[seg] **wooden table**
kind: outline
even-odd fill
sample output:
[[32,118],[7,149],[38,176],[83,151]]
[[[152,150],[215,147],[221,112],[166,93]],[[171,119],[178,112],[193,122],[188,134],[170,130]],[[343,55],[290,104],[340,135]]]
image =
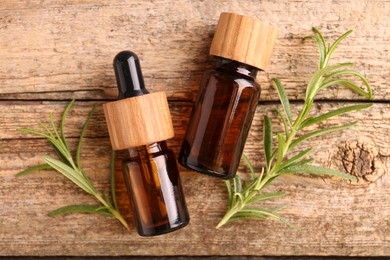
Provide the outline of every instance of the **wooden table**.
[[[390,75],[390,2],[386,0],[327,1],[262,1],[242,0],[226,1],[102,0],[25,1],[3,0],[0,7],[0,255],[299,255],[390,255],[390,176],[388,172],[390,149],[390,88],[388,82]],[[301,105],[306,83],[317,66],[318,51],[314,43],[301,39],[311,33],[311,25],[320,28],[330,42],[350,28],[356,30],[336,51],[333,62],[354,61],[356,69],[364,74],[372,84],[376,100],[372,108],[327,121],[323,126],[336,125],[354,120],[362,121],[359,125],[351,129],[307,142],[304,147],[313,147],[316,164],[350,172],[360,178],[355,184],[337,179],[299,175],[281,178],[268,190],[289,192],[286,197],[266,203],[266,207],[289,206],[280,213],[301,230],[295,231],[274,220],[237,222],[216,230],[215,226],[223,215],[227,202],[224,182],[180,168],[191,219],[190,225],[179,231],[159,237],[143,238],[136,234],[132,218],[129,214],[130,233],[114,220],[100,216],[76,214],[55,218],[47,217],[48,212],[62,206],[77,203],[95,203],[61,176],[52,171],[43,171],[26,177],[15,177],[16,173],[28,167],[42,162],[42,156],[52,153],[46,141],[17,131],[19,127],[38,128],[38,121],[48,122],[49,112],[53,113],[57,122],[65,105],[73,98],[78,100],[67,121],[66,135],[74,147],[81,127],[93,103],[102,103],[116,98],[116,85],[111,62],[117,52],[128,49],[137,53],[141,60],[146,84],[150,91],[167,90],[176,134],[169,144],[178,152],[201,76],[204,70],[213,66],[208,51],[217,20],[221,11],[231,11],[259,18],[279,27],[278,36],[271,64],[258,78],[263,91],[245,150],[258,169],[264,160],[262,154],[262,117],[266,114],[272,116],[277,129],[281,129],[274,110],[279,104],[275,90],[269,79],[276,76],[285,83],[289,98],[294,100],[292,108],[295,112]],[[99,106],[87,132],[82,154],[83,167],[100,191],[107,190],[110,147],[101,106]],[[342,88],[333,88],[320,94],[315,110],[321,112],[352,103],[362,103],[363,99]],[[125,198],[122,184],[118,183],[119,197]],[[129,212],[123,199],[124,212]],[[120,177],[120,161],[116,171]]]

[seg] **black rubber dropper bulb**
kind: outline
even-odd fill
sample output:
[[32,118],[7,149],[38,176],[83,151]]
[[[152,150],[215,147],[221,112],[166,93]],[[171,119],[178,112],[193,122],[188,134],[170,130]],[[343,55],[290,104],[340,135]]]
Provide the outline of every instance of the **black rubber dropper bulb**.
[[121,150],[125,153],[126,159],[122,161],[122,167],[126,188],[136,227],[139,235],[144,236],[153,236],[168,233],[186,226],[189,222],[189,216],[185,201],[175,156],[172,150],[168,148],[165,140],[173,137],[174,133],[167,100],[164,92],[150,93],[146,90],[138,57],[132,51],[122,51],[115,56],[113,64],[119,92],[118,100],[103,105],[112,145],[114,150]]
[[114,69],[119,93],[118,99],[121,99],[149,94],[149,91],[145,87],[144,81],[139,60],[136,54],[130,51],[122,51],[115,56],[113,64]]

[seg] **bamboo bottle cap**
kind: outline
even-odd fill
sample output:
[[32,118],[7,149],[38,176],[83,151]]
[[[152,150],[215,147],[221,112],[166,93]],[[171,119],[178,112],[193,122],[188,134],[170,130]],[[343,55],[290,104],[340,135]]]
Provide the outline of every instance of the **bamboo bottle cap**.
[[158,92],[150,94],[145,88],[139,60],[136,54],[130,51],[122,51],[115,56],[114,61],[114,67],[119,93],[120,100],[103,104],[103,107],[111,143],[114,150],[121,150],[154,143],[166,140],[174,137],[174,132],[167,99],[165,92]]
[[166,140],[174,137],[174,132],[167,99],[165,92],[158,92],[129,98],[103,104],[104,112],[108,128],[111,143],[114,150],[121,150],[154,143],[157,142]]
[[268,64],[271,56],[273,47],[276,37],[276,27],[264,23],[258,20],[249,17],[231,13],[221,13],[219,20],[211,46],[210,51],[210,55],[218,56],[233,60],[253,66],[262,70],[264,70]]

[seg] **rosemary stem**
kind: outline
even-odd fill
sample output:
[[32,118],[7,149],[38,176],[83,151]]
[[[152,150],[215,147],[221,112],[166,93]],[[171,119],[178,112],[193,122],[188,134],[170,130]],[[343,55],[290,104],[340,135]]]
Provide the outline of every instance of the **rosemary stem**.
[[92,195],[99,201],[105,208],[107,208],[117,220],[121,222],[126,229],[129,229],[127,222],[124,220],[120,213],[109,205],[102,196],[97,193]]
[[296,131],[295,127],[292,127],[291,131],[288,135],[288,137],[285,144],[283,151],[283,157],[285,156],[288,151],[291,144],[297,133],[297,129]]
[[231,218],[238,212],[242,209],[244,205],[240,202],[233,207],[234,208],[229,209],[222,219],[221,220],[216,227],[216,229],[217,229],[228,223]]

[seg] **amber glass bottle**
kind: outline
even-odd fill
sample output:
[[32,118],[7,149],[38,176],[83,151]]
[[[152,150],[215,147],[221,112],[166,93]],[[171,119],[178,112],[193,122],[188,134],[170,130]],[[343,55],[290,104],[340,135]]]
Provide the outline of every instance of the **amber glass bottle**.
[[145,88],[139,61],[135,54],[128,51],[118,53],[114,60],[114,66],[119,92],[119,101],[107,103],[103,105],[111,142],[114,150],[126,150],[128,158],[123,161],[123,171],[126,187],[135,221],[138,233],[142,236],[150,236],[164,234],[178,229],[185,226],[189,223],[189,217],[185,202],[176,161],[173,151],[168,148],[165,140],[173,137],[174,134],[165,92],[159,92],[150,94]]
[[194,170],[214,176],[224,178],[230,178],[234,175],[239,163],[252,120],[254,115],[260,92],[260,87],[254,80],[256,76],[258,69],[242,63],[226,59],[221,59],[220,64],[217,68],[206,73],[201,83],[198,95],[195,104],[193,108],[191,117],[182,146],[179,158],[180,163]]
[[175,157],[173,151],[167,148],[166,141],[156,143],[129,149],[129,158],[123,162],[123,170],[132,209],[136,222],[138,232],[144,236],[149,236],[161,234],[173,231],[186,225],[189,221],[187,209],[183,198],[183,194],[180,183],[180,179]]
[[248,17],[230,13],[222,13],[215,34],[209,54],[219,57],[219,63],[216,69],[206,72],[202,80],[182,145],[178,161],[184,166],[199,172],[225,179],[233,178],[236,173],[259,98],[260,92],[260,87],[255,81],[257,72],[265,67],[269,60],[276,34],[275,28]]

